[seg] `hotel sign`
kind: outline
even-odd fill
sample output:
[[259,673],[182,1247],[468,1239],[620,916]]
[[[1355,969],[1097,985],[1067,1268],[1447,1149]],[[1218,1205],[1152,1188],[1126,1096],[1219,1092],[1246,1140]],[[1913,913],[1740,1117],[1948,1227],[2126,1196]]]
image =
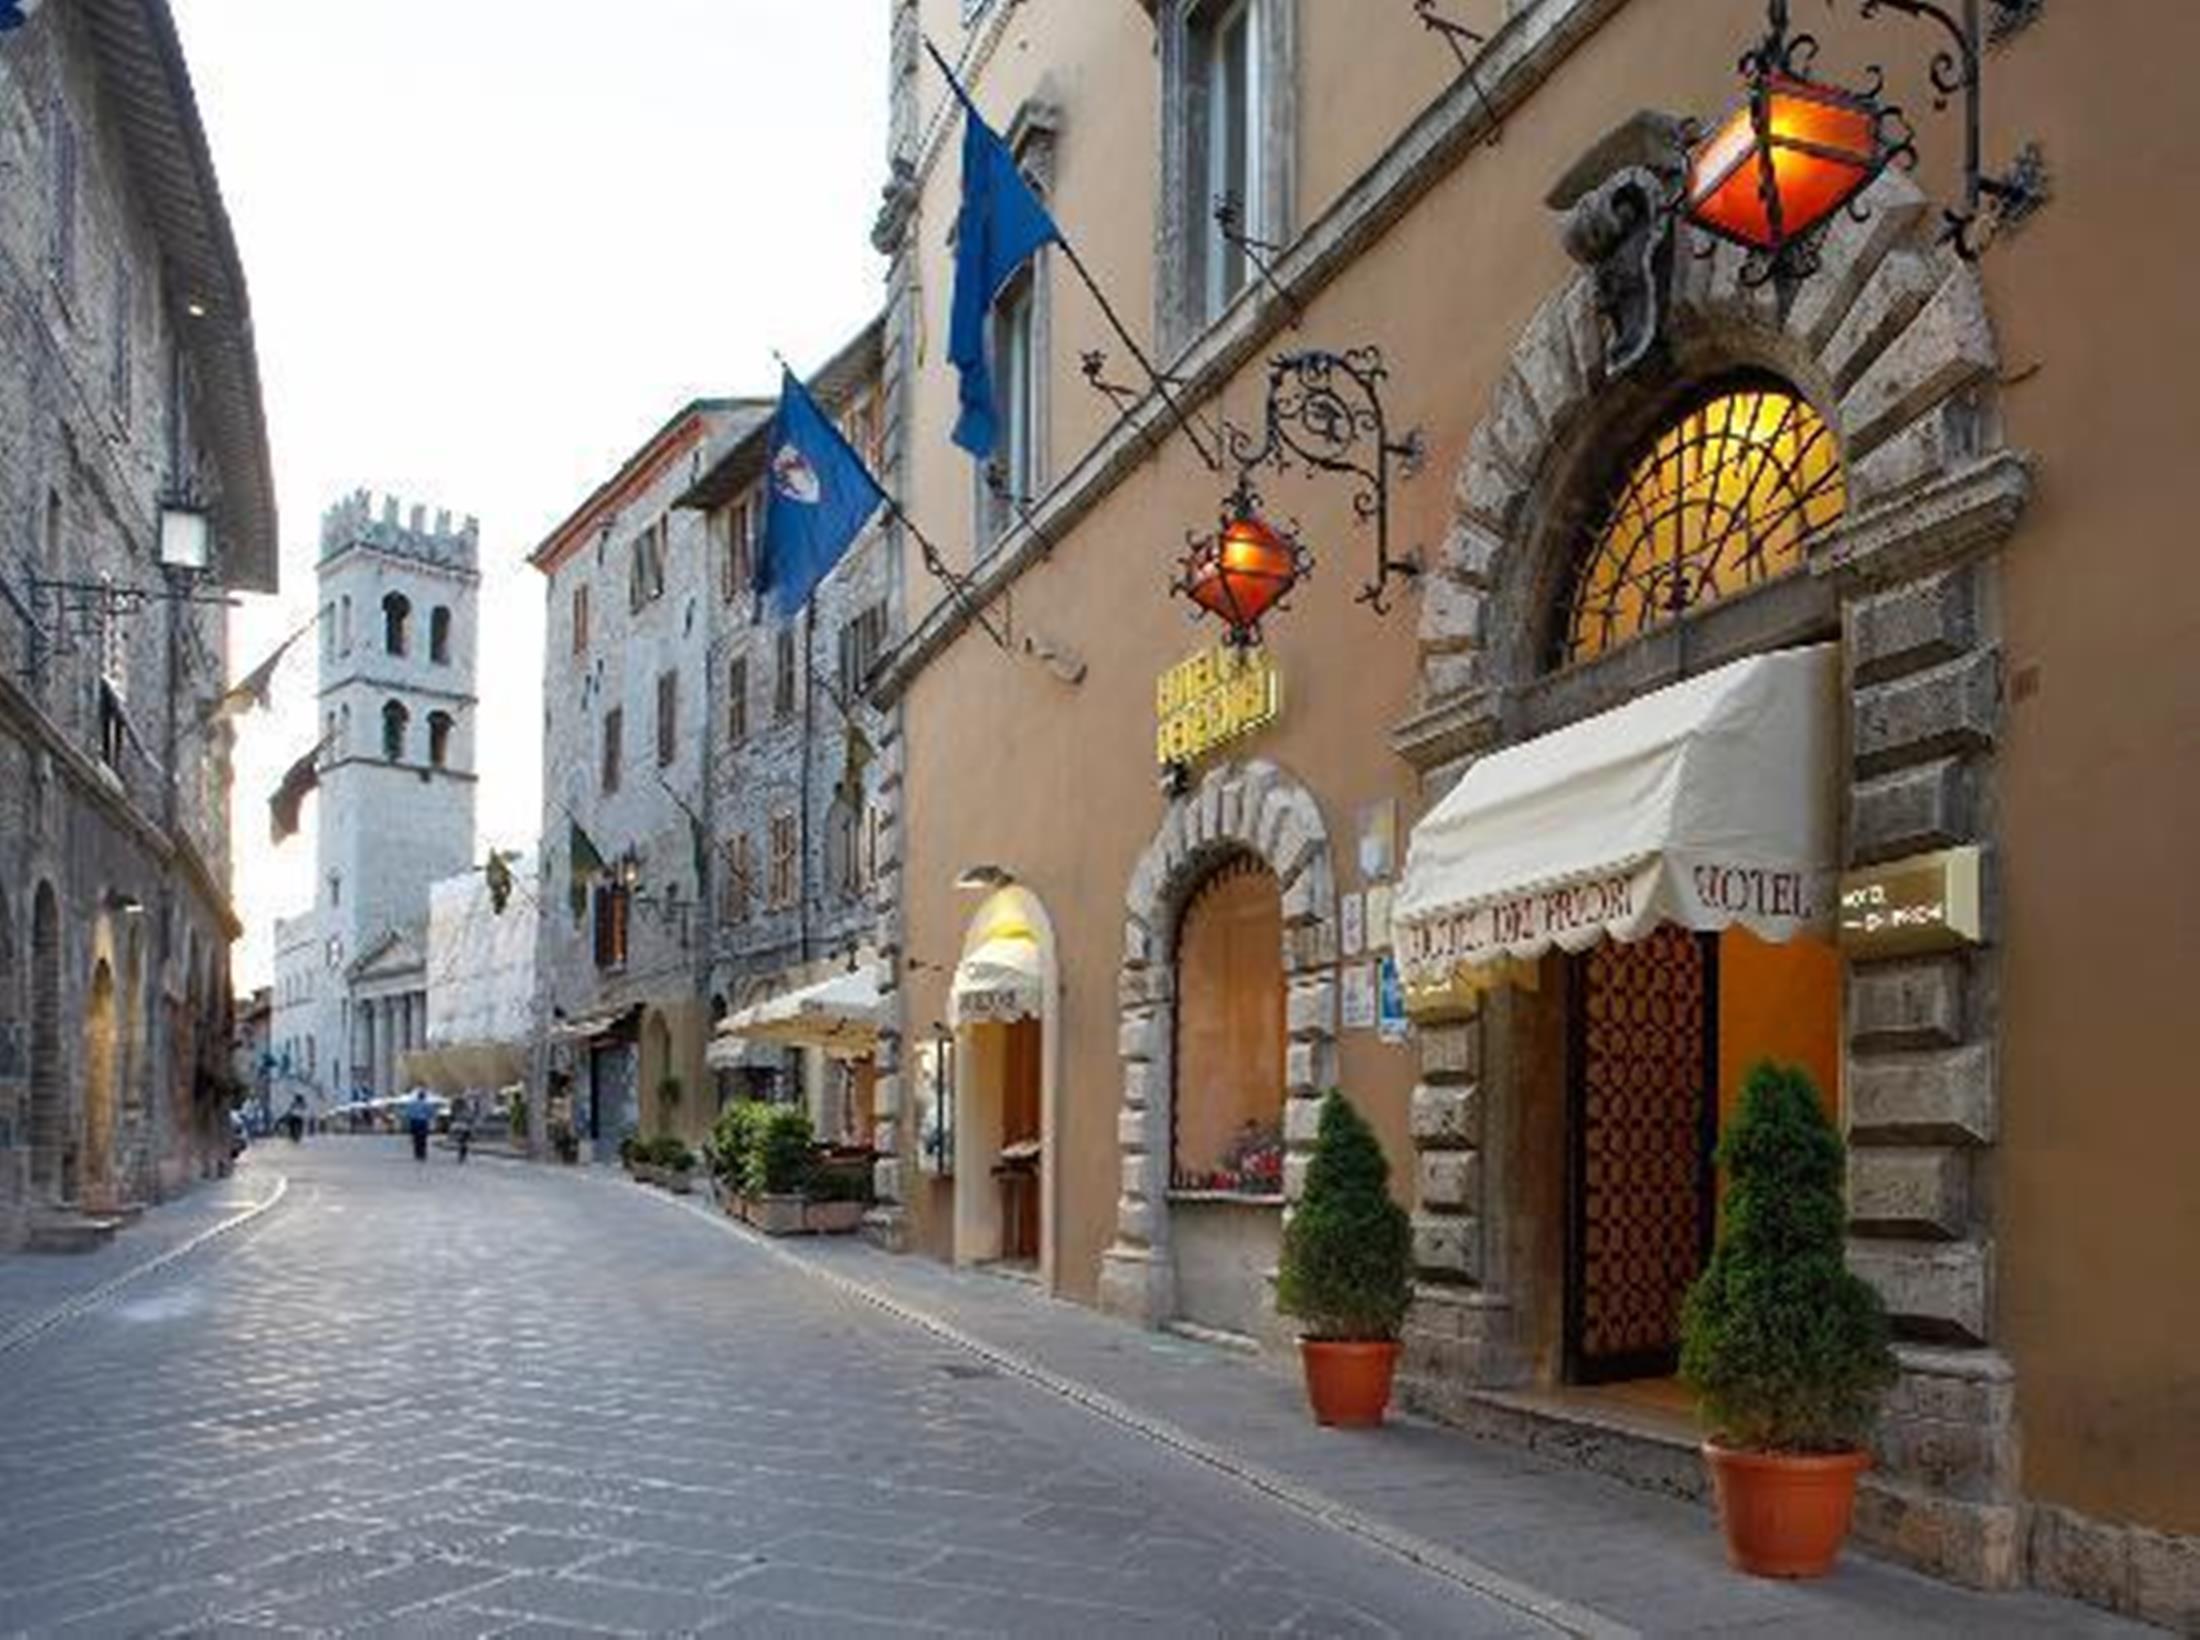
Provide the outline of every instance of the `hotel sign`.
[[1265,648],[1218,646],[1195,655],[1162,673],[1157,684],[1157,761],[1163,765],[1192,762],[1221,745],[1255,732],[1276,720],[1281,710],[1281,678]]
[[1973,845],[1910,858],[1847,873],[1841,883],[1838,941],[1850,956],[1868,958],[1924,954],[1978,943],[1983,939],[1981,909],[1981,851]]

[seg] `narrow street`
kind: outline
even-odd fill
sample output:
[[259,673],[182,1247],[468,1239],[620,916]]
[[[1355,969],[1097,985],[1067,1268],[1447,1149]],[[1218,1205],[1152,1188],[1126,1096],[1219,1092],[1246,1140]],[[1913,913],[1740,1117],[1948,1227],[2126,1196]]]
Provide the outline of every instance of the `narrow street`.
[[10,1387],[0,1429],[0,1610],[7,1630],[45,1635],[332,1631],[417,1635],[617,1631],[848,1635],[948,1631],[1033,1634],[1500,1634],[1552,1632],[1548,1625],[1261,1500],[1233,1482],[1027,1385],[642,1192],[487,1162],[415,1168],[399,1139],[329,1139],[256,1151],[244,1173],[262,1192],[279,1170],[290,1186],[273,1210],[0,1356]]

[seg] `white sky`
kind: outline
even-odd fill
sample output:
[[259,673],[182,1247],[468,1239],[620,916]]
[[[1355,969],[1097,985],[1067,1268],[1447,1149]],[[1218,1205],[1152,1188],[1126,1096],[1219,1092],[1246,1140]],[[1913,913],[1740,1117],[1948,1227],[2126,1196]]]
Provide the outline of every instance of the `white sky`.
[[[882,269],[867,240],[885,170],[886,0],[859,0],[173,0],[250,283],[283,524],[283,591],[234,615],[232,666],[239,674],[312,610],[320,512],[361,485],[483,520],[479,827],[483,846],[532,845],[539,823],[541,587],[524,554],[680,405],[696,395],[774,391],[773,345],[808,369],[861,327],[883,300]],[[265,797],[314,737],[315,648],[301,643],[280,676],[276,712],[242,720],[235,795],[240,994],[270,978],[272,919],[309,905],[314,871],[314,805],[302,835],[271,851]]]

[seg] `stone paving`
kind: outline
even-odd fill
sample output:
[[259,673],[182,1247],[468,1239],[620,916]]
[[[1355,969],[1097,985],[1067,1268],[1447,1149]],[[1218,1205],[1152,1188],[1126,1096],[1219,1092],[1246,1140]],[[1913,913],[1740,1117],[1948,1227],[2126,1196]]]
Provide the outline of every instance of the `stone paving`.
[[[1408,1419],[1363,1435],[1315,1429],[1291,1378],[1191,1340],[1140,1332],[1019,1285],[837,1241],[765,1244],[707,1211],[614,1179],[503,1163],[413,1165],[401,1139],[329,1138],[257,1150],[232,1185],[153,1215],[124,1241],[145,1259],[291,1181],[276,1207],[133,1282],[79,1260],[79,1312],[0,1354],[0,1633],[734,1634],[1459,1635],[1658,1633],[2104,1635],[2135,1632],[2102,1613],[2041,1597],[1973,1595],[1852,1554],[1831,1580],[1799,1587],[1729,1573],[1702,1510]],[[0,1259],[0,1307],[35,1277]]]
[[[192,1633],[541,1634],[604,1632],[743,1634],[1504,1635],[1552,1632],[1542,1616],[1415,1568],[1093,1414],[640,1190],[507,1164],[412,1163],[401,1139],[329,1138],[254,1152],[239,1177],[249,1194],[288,1174],[288,1195],[272,1210],[0,1355],[0,1632],[47,1635]],[[155,1214],[135,1233],[142,1257],[164,1233]]]

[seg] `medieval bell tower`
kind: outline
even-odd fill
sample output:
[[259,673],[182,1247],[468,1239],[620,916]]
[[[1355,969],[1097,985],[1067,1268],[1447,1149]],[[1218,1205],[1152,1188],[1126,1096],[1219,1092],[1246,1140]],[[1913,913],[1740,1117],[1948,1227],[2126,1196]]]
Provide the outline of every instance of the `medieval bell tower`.
[[[328,979],[323,1041],[354,1059],[357,966],[395,938],[414,941],[423,957],[430,884],[469,868],[474,851],[477,713],[478,523],[470,517],[454,529],[450,515],[383,500],[379,512],[363,490],[337,503],[324,515],[319,566],[321,758],[316,911]],[[407,1021],[416,1041],[422,1021]]]

